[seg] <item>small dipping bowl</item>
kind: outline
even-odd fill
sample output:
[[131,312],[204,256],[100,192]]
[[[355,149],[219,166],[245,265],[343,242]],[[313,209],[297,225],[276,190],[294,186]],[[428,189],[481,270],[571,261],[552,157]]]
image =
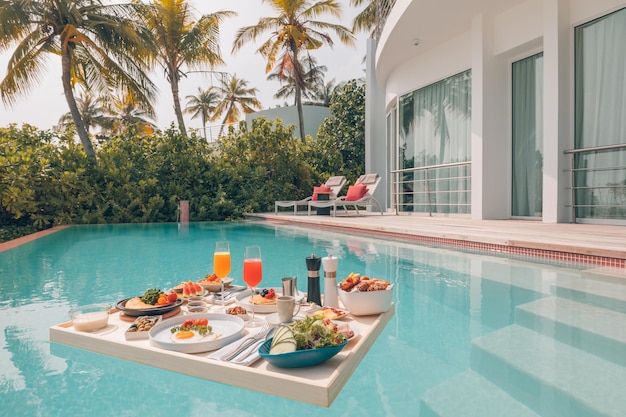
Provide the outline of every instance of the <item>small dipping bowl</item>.
[[108,323],[109,314],[111,306],[107,304],[92,304],[88,305],[77,307],[70,310],[69,312],[74,328],[79,331],[91,332],[106,327]]
[[208,309],[205,302],[203,301],[190,301],[192,302],[188,302],[187,307],[188,312],[193,313],[204,313],[208,311]]

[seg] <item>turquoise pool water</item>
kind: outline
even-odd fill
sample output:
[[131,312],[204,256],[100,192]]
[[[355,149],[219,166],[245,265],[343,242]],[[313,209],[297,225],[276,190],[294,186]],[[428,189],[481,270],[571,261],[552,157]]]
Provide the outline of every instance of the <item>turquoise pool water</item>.
[[[88,226],[72,227],[0,254],[0,416],[107,416],[295,416],[434,416],[423,400],[432,390],[469,371],[472,340],[512,325],[516,306],[547,297],[554,282],[577,278],[579,271],[573,268],[461,252],[394,241],[296,227],[248,223],[200,223],[181,230],[177,224]],[[264,262],[264,286],[279,286],[281,276],[297,275],[299,290],[306,290],[305,258],[313,253],[321,257],[331,253],[339,258],[338,277],[354,272],[385,278],[396,285],[396,314],[329,409],[252,392],[104,356],[48,342],[48,327],[68,320],[67,311],[74,306],[98,302],[114,302],[153,287],[167,288],[184,280],[199,279],[211,270],[213,246],[216,240],[229,240],[233,262],[232,275],[240,284],[244,245],[261,245]],[[458,394],[451,393],[450,402]]]

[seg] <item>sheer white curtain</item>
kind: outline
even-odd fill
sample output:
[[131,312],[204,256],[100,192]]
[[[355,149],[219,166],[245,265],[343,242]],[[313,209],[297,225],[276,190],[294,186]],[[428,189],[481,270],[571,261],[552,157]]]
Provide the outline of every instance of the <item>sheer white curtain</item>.
[[[576,127],[575,136],[577,149],[626,143],[626,8],[576,28],[575,34],[576,88]],[[624,218],[626,214],[626,169],[622,168],[626,163],[626,150],[618,150],[584,154],[577,157],[576,166],[588,170],[577,172],[575,182],[577,187],[588,186],[594,189],[578,190],[576,198],[578,204],[595,206],[579,209],[577,213],[577,217],[616,218]]]
[[[471,87],[471,72],[467,71],[410,93],[400,103],[401,126],[406,127],[400,130],[400,142],[406,144],[406,148],[414,159],[414,167],[421,167],[470,161],[470,140],[471,124],[470,119]],[[469,212],[469,208],[459,209],[456,204],[469,201],[468,194],[458,192],[467,188],[467,180],[457,178],[460,171],[456,168],[444,168],[429,172],[428,188],[417,185],[416,189],[431,191],[430,197],[426,194],[415,196],[415,203],[420,202],[415,211],[427,211],[430,204],[433,212]],[[424,172],[416,174],[416,178],[423,179],[427,176]],[[403,109],[403,102],[408,106]]]
[[513,63],[512,68],[512,113],[512,216],[541,216],[542,210],[543,154],[543,55],[539,54]]

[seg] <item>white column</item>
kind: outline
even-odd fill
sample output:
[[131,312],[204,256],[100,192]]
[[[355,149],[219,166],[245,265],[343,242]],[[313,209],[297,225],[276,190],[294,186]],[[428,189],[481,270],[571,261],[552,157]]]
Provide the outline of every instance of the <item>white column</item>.
[[[370,38],[367,40],[366,59],[366,88],[365,92],[366,96],[365,105],[365,165],[367,173],[377,173],[381,175],[382,179],[378,186],[374,195],[381,205],[384,211],[387,207],[387,195],[388,189],[387,185],[390,178],[389,167],[387,167],[387,153],[386,132],[385,125],[386,121],[385,114],[385,97],[383,92],[377,82],[375,72],[376,40]],[[358,176],[363,173],[357,173]]]
[[569,23],[569,0],[544,0],[543,6],[544,34],[544,98],[543,133],[544,137],[543,190],[543,223],[560,223],[572,221],[571,208],[566,207],[571,203],[569,187],[569,173],[563,171],[569,167],[569,160],[563,151],[573,148],[573,139],[570,133],[572,122],[572,98],[571,89],[573,73],[572,67],[573,63],[570,58],[572,29]]
[[507,129],[509,117],[508,112],[508,103],[510,87],[507,83],[507,66],[504,58],[495,56],[493,50],[494,35],[493,18],[485,15],[479,15],[472,19],[472,98],[471,145],[472,175],[472,219],[502,219],[510,217],[511,184],[511,145],[510,134]]

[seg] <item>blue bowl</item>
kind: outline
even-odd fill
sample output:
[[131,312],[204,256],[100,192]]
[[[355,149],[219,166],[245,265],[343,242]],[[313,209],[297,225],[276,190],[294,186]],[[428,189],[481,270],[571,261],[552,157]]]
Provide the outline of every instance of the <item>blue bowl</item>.
[[260,356],[274,366],[282,368],[298,368],[312,366],[320,364],[330,359],[342,350],[348,344],[347,340],[340,345],[308,350],[302,350],[280,354],[270,354],[269,351],[273,337],[265,341],[258,349]]

